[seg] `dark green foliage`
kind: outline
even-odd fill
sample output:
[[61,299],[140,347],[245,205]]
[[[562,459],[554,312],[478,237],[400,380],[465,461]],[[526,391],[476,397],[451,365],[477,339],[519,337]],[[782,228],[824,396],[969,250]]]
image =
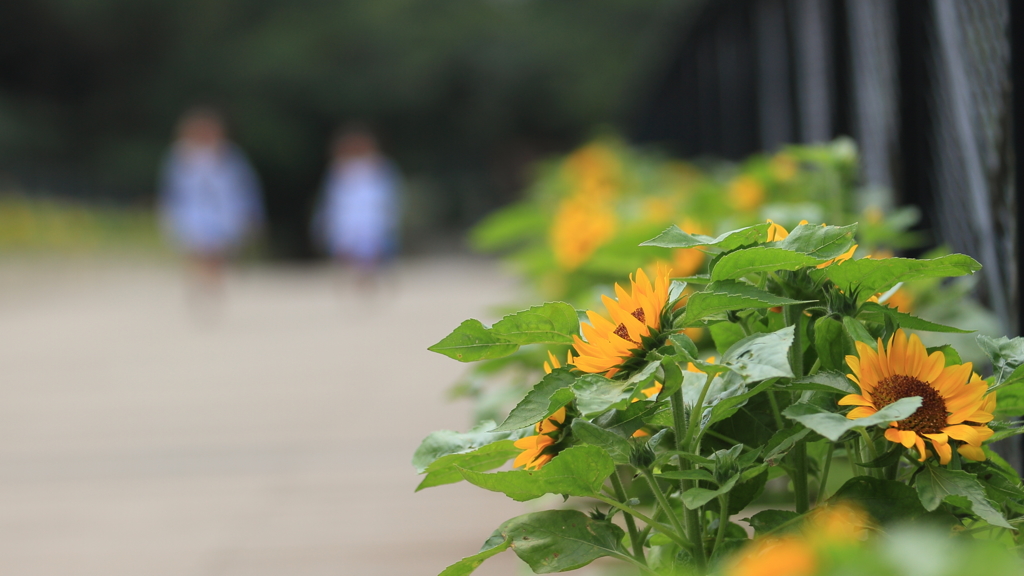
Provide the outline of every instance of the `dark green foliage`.
[[644,72],[645,49],[656,49],[661,32],[674,25],[674,2],[611,0],[520,2],[389,0],[371,2],[195,0],[99,0],[85,1],[0,2],[0,55],[5,63],[0,99],[0,158],[31,180],[52,172],[49,182],[69,181],[73,192],[148,201],[161,154],[165,150],[177,116],[188,106],[203,102],[225,109],[235,138],[252,157],[265,184],[273,237],[280,252],[293,253],[305,242],[308,213],[322,177],[329,136],[342,123],[356,119],[370,120],[382,135],[385,148],[419,185],[411,199],[417,218],[445,224],[467,224],[512,195],[518,185],[512,154],[529,156],[579,142],[595,126],[616,121],[629,89]]

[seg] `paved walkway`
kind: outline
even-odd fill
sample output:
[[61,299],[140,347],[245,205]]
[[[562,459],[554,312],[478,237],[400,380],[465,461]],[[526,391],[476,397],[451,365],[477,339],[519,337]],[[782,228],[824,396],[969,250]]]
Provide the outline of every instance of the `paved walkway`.
[[[486,318],[488,306],[511,299],[513,283],[486,263],[435,259],[404,263],[393,278],[394,288],[363,299],[334,273],[323,269],[261,269],[237,272],[228,279],[226,303],[215,320],[198,321],[186,305],[179,271],[150,264],[45,266],[0,263],[0,574],[18,576],[435,575],[449,563],[474,551],[501,521],[526,509],[504,498],[461,483],[413,494],[418,479],[408,461],[423,435],[438,428],[466,429],[469,405],[447,403],[443,393],[464,367],[424,349],[468,316]],[[518,559],[504,553],[479,569],[478,575],[517,574]]]

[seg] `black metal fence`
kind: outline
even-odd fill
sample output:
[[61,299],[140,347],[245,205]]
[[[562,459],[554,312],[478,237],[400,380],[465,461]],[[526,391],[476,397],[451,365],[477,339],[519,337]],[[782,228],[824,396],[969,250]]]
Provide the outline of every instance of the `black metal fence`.
[[717,0],[698,3],[680,27],[679,40],[647,100],[638,111],[633,134],[640,141],[662,143],[680,155],[736,158],[791,142],[812,143],[848,134],[860,144],[863,185],[893,191],[890,202],[922,206],[924,213],[922,228],[931,231],[936,242],[976,257],[984,266],[977,294],[1002,319],[1008,332],[1021,333],[1022,319],[1018,277],[1022,253],[1015,234],[1021,205],[1014,178],[1013,121],[1023,122],[1022,95],[1011,92],[1014,70],[1021,68],[1015,31],[1020,29],[1024,8],[1008,0]]

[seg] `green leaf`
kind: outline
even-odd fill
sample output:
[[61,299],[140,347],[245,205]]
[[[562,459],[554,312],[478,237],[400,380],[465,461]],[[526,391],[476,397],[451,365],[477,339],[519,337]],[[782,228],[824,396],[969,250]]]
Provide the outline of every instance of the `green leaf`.
[[[782,377],[787,378],[793,376],[788,360],[788,352],[793,340],[794,328],[790,326],[774,332],[754,334],[737,342],[723,355],[721,364],[712,366],[729,369],[725,376],[717,377],[710,385],[704,400],[701,421],[701,429],[731,416],[751,398],[771,386],[770,379]],[[684,371],[683,391],[685,403],[690,406],[695,405],[698,396],[706,381],[703,375]],[[762,382],[751,389],[748,384]]]
[[687,304],[683,319],[683,326],[693,325],[702,319],[717,313],[733,310],[752,308],[767,308],[792,304],[803,303],[813,301],[798,301],[776,295],[745,283],[731,280],[710,283],[703,291],[692,294]]
[[778,248],[806,254],[822,261],[830,260],[846,253],[854,244],[854,238],[858,225],[854,224],[846,226],[824,226],[808,224],[802,224],[794,228],[786,238],[769,245]]
[[992,388],[997,388],[1010,385],[1024,380],[1024,338],[1018,337],[1011,339],[1005,337],[993,338],[979,334],[977,340],[979,345],[992,361],[995,384]]
[[874,459],[867,462],[856,464],[863,468],[885,468],[899,461],[904,452],[902,445],[894,445],[890,451]]
[[709,326],[709,330],[715,345],[716,350],[719,354],[723,354],[733,345],[747,336],[740,325],[732,322],[718,322]]
[[[740,481],[730,491],[728,515],[738,514],[763,494],[765,485],[769,476],[766,464],[761,465],[745,470],[741,475]],[[709,502],[708,509],[721,509],[718,502]]]
[[1017,382],[1007,386],[1000,388],[998,392],[996,408],[994,417],[1003,419],[1024,416],[1024,383]]
[[523,436],[520,432],[494,432],[494,421],[484,421],[465,434],[448,430],[442,430],[433,432],[426,437],[414,453],[412,463],[416,468],[418,473],[424,473],[431,464],[442,457],[453,454],[469,453],[489,444],[503,440],[516,440]]
[[511,539],[506,538],[499,534],[495,534],[486,541],[480,552],[474,555],[465,558],[446,568],[439,576],[468,576],[486,560],[491,557],[508,549],[511,545]]
[[615,465],[611,457],[600,447],[588,445],[572,446],[563,451],[539,470],[518,470],[486,474],[464,469],[460,471],[468,482],[490,491],[501,492],[518,501],[532,500],[546,494],[563,494],[573,496],[591,496],[598,494],[605,480],[615,470]]
[[539,343],[554,343],[573,344],[573,335],[579,335],[579,320],[575,309],[568,304],[561,302],[550,302],[506,316],[492,326],[491,331],[500,337],[520,345]]
[[800,517],[801,515],[796,512],[787,510],[763,510],[744,520],[755,530],[755,537],[761,537],[788,522]]
[[479,320],[471,319],[465,321],[450,334],[434,345],[427,349],[462,362],[470,362],[484,359],[497,358],[509,355],[518,349],[519,345],[496,334],[484,326]]
[[860,321],[855,318],[848,316],[843,316],[843,325],[847,333],[852,340],[861,342],[869,345],[873,350],[877,348],[877,340],[871,335]]
[[686,470],[681,471],[677,470],[671,471],[667,471],[656,474],[657,477],[672,480],[685,480],[706,481],[717,485],[717,481],[711,473],[706,470],[700,469]]
[[637,402],[631,404],[624,410],[609,411],[594,420],[595,424],[607,430],[626,436],[630,436],[637,430],[644,426],[661,408],[662,404],[650,402]]
[[944,501],[953,496],[959,496],[967,499],[973,512],[990,524],[1004,528],[1013,529],[1000,512],[995,509],[986,497],[984,488],[975,476],[961,470],[950,470],[944,467],[929,464],[925,466],[923,471],[916,476],[915,486],[922,505],[929,511],[935,510]]
[[731,250],[742,246],[759,242],[764,242],[767,238],[768,223],[763,223],[725,233],[715,238],[699,234],[689,234],[674,225],[667,229],[658,236],[639,245],[644,246],[651,246],[669,248],[716,247],[722,250]]
[[837,394],[858,394],[859,390],[856,389],[844,373],[826,371],[822,371],[815,374],[791,381],[784,385],[780,385],[779,388],[787,390],[797,390],[816,391]]
[[768,450],[763,459],[769,466],[773,466],[777,465],[779,460],[786,455],[793,446],[809,434],[810,430],[798,424],[794,426],[780,430],[772,437],[766,447]]
[[463,477],[459,469],[464,469],[482,472],[491,470],[499,467],[520,454],[522,450],[515,447],[513,440],[501,440],[486,445],[468,453],[450,454],[440,457],[428,465],[424,471],[427,475],[416,488],[417,491],[430,487],[463,481]]
[[688,356],[690,361],[699,357],[699,352],[694,342],[689,337],[682,333],[677,333],[669,335],[668,340],[678,349]]
[[617,434],[604,429],[582,418],[575,418],[572,423],[571,428],[573,437],[582,443],[596,446],[601,448],[610,455],[613,461],[618,464],[629,464],[632,447],[628,440]]
[[989,440],[991,442],[995,442],[1015,435],[1024,434],[1024,422],[1019,421],[1009,422],[1003,422],[995,421],[989,423],[989,427],[994,430],[994,433]]
[[788,359],[788,353],[794,339],[794,327],[790,326],[774,332],[754,334],[735,343],[722,357],[721,364],[728,367],[735,373],[741,376],[745,382],[755,382],[778,377],[789,378],[793,375]]
[[705,411],[701,423],[701,429],[728,418],[735,414],[749,399],[772,387],[773,381],[765,381],[750,389],[738,388],[726,388],[731,391],[735,390],[738,393],[730,395],[723,393],[718,394],[710,400],[710,410]]
[[736,474],[723,484],[719,489],[715,490],[700,488],[691,488],[682,493],[682,500],[685,507],[692,510],[704,505],[711,500],[728,492],[733,489],[740,478],[740,474]]
[[820,280],[826,277],[847,294],[856,295],[858,302],[863,302],[875,294],[886,291],[899,283],[924,278],[934,278],[963,276],[980,270],[980,264],[968,256],[957,254],[953,254],[933,259],[917,259],[897,258],[852,260],[810,272],[813,279]]
[[963,362],[958,352],[950,345],[943,345],[939,346],[926,348],[927,355],[930,355],[937,351],[942,352],[944,359],[944,365],[947,367],[953,365],[962,364]]
[[587,374],[582,376],[573,383],[572,387],[576,400],[576,407],[586,418],[593,418],[612,409],[621,410],[626,408],[631,403],[631,399],[640,397],[639,389],[643,387],[649,387],[660,364],[656,362],[649,362],[645,367],[627,380],[612,380],[597,374]]
[[525,397],[510,413],[504,422],[494,430],[498,432],[516,430],[532,425],[548,417],[560,408],[571,402],[574,396],[570,387],[577,378],[568,368],[559,368],[546,375]]
[[845,360],[844,332],[842,323],[828,316],[823,316],[815,321],[814,328],[814,347],[823,370],[844,370]]
[[474,250],[486,252],[491,252],[511,247],[533,239],[547,231],[550,216],[537,208],[533,202],[521,202],[501,209],[487,216],[470,231],[469,240]]
[[538,574],[560,572],[578,569],[601,557],[610,556],[626,561],[627,555],[620,544],[624,536],[623,530],[611,522],[595,520],[578,511],[572,510],[549,510],[519,516],[503,523],[498,531],[505,539],[510,541],[512,550]]
[[974,330],[965,330],[932,322],[873,302],[867,302],[862,305],[860,316],[868,320],[884,324],[884,316],[890,317],[896,324],[905,329],[945,333],[970,333]]
[[749,274],[782,271],[790,271],[819,264],[827,260],[780,248],[765,246],[758,246],[729,252],[716,261],[711,271],[711,281],[718,281],[743,278]]
[[800,423],[832,441],[837,441],[848,431],[857,427],[865,427],[884,424],[894,421],[899,421],[911,415],[921,406],[922,400],[918,395],[901,399],[881,409],[873,415],[854,420],[848,419],[844,416],[831,412],[812,404],[800,402],[787,407],[782,413],[787,417]]
[[896,521],[913,520],[925,515],[926,511],[923,507],[914,489],[903,483],[864,476],[858,476],[847,481],[829,500],[833,504],[851,502],[858,505],[880,523],[885,524]]

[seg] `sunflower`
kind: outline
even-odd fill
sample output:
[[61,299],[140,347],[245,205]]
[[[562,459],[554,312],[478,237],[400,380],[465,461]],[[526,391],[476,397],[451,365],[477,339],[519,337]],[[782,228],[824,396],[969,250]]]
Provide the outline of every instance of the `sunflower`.
[[555,215],[549,238],[556,261],[564,270],[573,270],[581,265],[601,246],[614,236],[617,226],[617,217],[613,209],[604,202],[597,202],[583,195],[576,195],[562,200]]
[[845,356],[852,373],[848,377],[860,386],[861,394],[850,394],[840,400],[838,404],[856,406],[846,415],[850,420],[874,415],[878,410],[903,398],[917,396],[922,397],[922,406],[904,420],[891,422],[885,433],[887,439],[908,448],[916,446],[921,462],[928,457],[924,440],[929,440],[942,465],[947,464],[952,456],[950,439],[959,441],[958,453],[969,459],[979,461],[986,459],[980,444],[994,434],[985,424],[992,420],[996,401],[995,394],[987,394],[987,383],[972,371],[972,363],[945,365],[944,355],[939,350],[929,355],[920,339],[915,335],[907,336],[901,328],[893,334],[886,347],[878,338],[877,353],[864,343],[856,342],[857,356]]
[[779,538],[768,538],[756,540],[746,547],[726,565],[725,576],[812,576],[818,573],[819,564],[817,552],[805,539],[790,536]]
[[616,300],[606,296],[601,297],[612,320],[592,311],[586,311],[591,324],[582,324],[582,331],[586,341],[574,335],[574,348],[579,355],[573,362],[577,369],[590,373],[601,373],[610,378],[620,370],[619,366],[633,355],[634,350],[643,348],[643,338],[661,330],[661,316],[668,299],[670,269],[659,263],[653,285],[642,269],[638,269],[635,279],[631,276],[631,293],[627,293],[620,285],[615,284]]
[[565,407],[563,406],[554,413],[536,424],[533,429],[538,434],[517,440],[514,446],[522,451],[512,464],[513,468],[523,467],[527,470],[539,470],[555,457],[554,450],[548,449],[555,445],[555,440],[551,435],[557,433],[565,422]]
[[765,193],[763,185],[754,177],[747,175],[742,175],[733,179],[728,186],[728,194],[729,200],[733,208],[742,211],[751,211],[761,206],[764,201]]

